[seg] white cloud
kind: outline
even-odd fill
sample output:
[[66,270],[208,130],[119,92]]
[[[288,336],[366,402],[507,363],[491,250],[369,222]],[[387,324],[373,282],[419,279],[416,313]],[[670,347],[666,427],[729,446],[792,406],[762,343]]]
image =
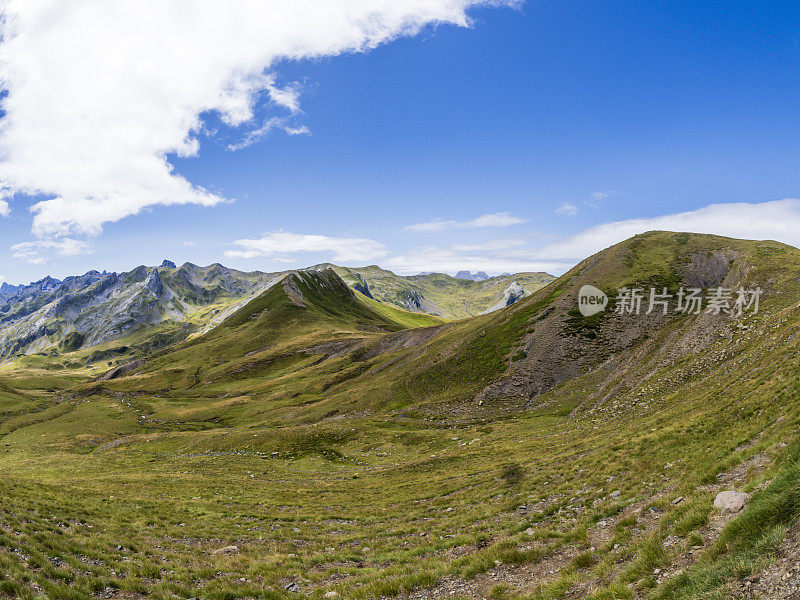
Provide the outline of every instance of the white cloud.
[[246,259],[258,257],[266,257],[285,262],[291,260],[290,256],[303,253],[324,253],[330,256],[333,261],[343,263],[363,262],[384,257],[387,253],[385,246],[381,243],[370,239],[358,238],[333,237],[321,235],[305,235],[286,232],[271,232],[258,239],[244,239],[233,242],[242,249],[225,251],[225,257],[239,259]]
[[537,248],[522,240],[493,240],[485,243],[457,244],[448,248],[428,247],[416,249],[385,261],[384,266],[402,273],[414,273],[431,270],[452,272],[463,269],[482,270],[489,272],[545,271],[559,275],[588,256],[640,233],[655,230],[707,233],[742,239],[772,239],[800,247],[800,199],[785,199],[766,203],[731,203],[710,205],[696,210],[648,218],[632,219],[598,225]]
[[75,256],[90,253],[92,250],[92,245],[86,241],[69,238],[64,238],[57,240],[42,240],[19,243],[11,246],[12,257],[22,260],[32,264],[43,264],[47,262],[49,255],[54,254],[63,257]]
[[466,244],[456,244],[446,248],[432,246],[417,248],[401,255],[390,258],[381,264],[388,269],[404,274],[411,274],[430,271],[452,273],[466,269],[474,271],[482,270],[490,273],[540,271],[554,272],[564,270],[567,265],[560,261],[542,260],[536,256],[536,252],[527,246],[527,241],[520,239],[498,239],[485,242]]
[[572,216],[576,215],[579,211],[578,207],[574,205],[567,202],[563,202],[555,211],[556,214],[567,216]]
[[590,198],[595,201],[601,201],[609,197],[616,192],[605,192],[595,191],[590,194]]
[[307,126],[303,125],[298,127],[287,127],[289,126],[283,128],[286,133],[291,136],[300,135],[309,135],[311,134],[310,130]]
[[639,233],[654,230],[662,230],[713,234],[737,238],[762,240],[772,239],[800,247],[800,199],[785,199],[763,203],[736,203],[714,204],[696,210],[651,218],[633,219],[599,225],[580,232],[555,243],[533,251],[532,254],[542,260],[552,260],[574,264],[590,255]]
[[487,241],[475,243],[461,244],[456,244],[452,246],[452,249],[461,252],[492,251],[499,251],[522,246],[526,244],[525,240],[521,239],[495,239]]
[[[116,221],[153,205],[216,204],[224,199],[175,174],[167,158],[171,153],[184,157],[197,155],[203,114],[216,111],[225,125],[246,128],[241,148],[277,126],[292,135],[308,133],[305,127],[290,120],[300,114],[300,88],[297,83],[281,84],[273,69],[278,61],[321,57],[368,50],[401,36],[413,35],[429,24],[470,25],[467,10],[477,5],[515,5],[519,0],[198,0],[174,0],[145,4],[123,0],[8,0],[0,3],[0,84],[8,93],[1,103],[6,113],[0,125],[0,215],[8,212],[7,200],[17,193],[49,197],[33,204],[33,232],[44,237],[99,233],[104,223]],[[254,122],[254,108],[265,101],[271,103],[272,113],[261,123]]]
[[5,217],[9,216],[10,214],[10,207],[7,201],[0,200],[0,216]]
[[443,220],[438,219],[431,221],[406,226],[404,229],[409,231],[426,232],[437,232],[449,229],[501,228],[523,223],[526,221],[514,216],[507,212],[497,212],[499,213],[486,214],[469,221]]
[[606,199],[617,194],[617,192],[613,191],[596,191],[589,194],[589,198],[584,202],[587,207],[596,208]]
[[286,134],[291,136],[302,135],[310,135],[310,131],[307,126],[291,126],[288,119],[283,117],[273,117],[266,120],[263,125],[256,129],[246,133],[241,141],[227,145],[228,151],[236,151],[250,146],[264,138],[275,129],[283,130]]

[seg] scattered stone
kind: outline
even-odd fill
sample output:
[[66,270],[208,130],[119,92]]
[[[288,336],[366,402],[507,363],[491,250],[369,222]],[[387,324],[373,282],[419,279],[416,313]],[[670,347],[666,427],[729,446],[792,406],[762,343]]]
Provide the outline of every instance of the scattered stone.
[[324,598],[333,599],[339,598],[340,596],[338,592],[334,591],[329,591],[324,594]]
[[610,496],[615,499],[619,497],[621,495],[621,491],[620,490],[616,490],[612,492]]
[[736,513],[742,510],[750,499],[749,494],[730,490],[718,493],[714,502],[714,506],[723,513]]
[[212,551],[212,555],[225,554],[235,554],[239,552],[239,548],[235,545],[220,548]]
[[534,536],[536,532],[534,528],[532,527],[530,527],[525,530],[525,534],[529,536]]
[[285,590],[286,590],[290,592],[297,592],[299,591],[299,587],[297,583],[291,582],[293,583],[290,583],[285,586]]
[[686,499],[682,496],[676,498],[672,501],[673,505],[677,505],[683,502]]

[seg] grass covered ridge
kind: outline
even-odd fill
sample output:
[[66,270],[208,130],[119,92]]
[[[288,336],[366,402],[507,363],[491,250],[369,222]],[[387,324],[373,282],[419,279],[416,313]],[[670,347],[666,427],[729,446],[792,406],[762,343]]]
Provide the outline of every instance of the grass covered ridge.
[[[335,589],[343,598],[366,599],[414,592],[428,597],[557,598],[725,598],[732,583],[767,565],[786,527],[800,517],[797,354],[800,252],[774,244],[655,233],[586,260],[567,275],[507,310],[447,324],[362,299],[328,273],[301,274],[273,287],[207,334],[155,352],[145,366],[119,379],[98,382],[95,371],[65,365],[70,356],[42,357],[6,366],[0,374],[0,596],[26,598],[273,598],[320,597]],[[526,407],[489,397],[479,406],[475,396],[491,383],[520,375],[534,356],[521,348],[555,315],[568,320],[574,289],[590,276],[604,287],[665,277],[665,265],[680,271],[700,252],[732,251],[732,268],[742,268],[744,282],[769,282],[762,313],[704,329],[701,320],[671,319],[593,368],[559,382]],[[732,488],[753,493],[750,506],[722,529],[712,505],[716,491]],[[675,340],[711,331],[700,351],[671,355]],[[565,339],[584,340],[583,333],[558,327]],[[602,340],[613,320],[595,326]]]

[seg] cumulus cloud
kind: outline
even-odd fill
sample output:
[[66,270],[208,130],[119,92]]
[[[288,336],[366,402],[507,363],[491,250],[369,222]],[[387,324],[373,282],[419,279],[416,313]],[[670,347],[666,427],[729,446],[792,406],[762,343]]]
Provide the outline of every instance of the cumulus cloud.
[[465,269],[490,273],[517,272],[550,272],[563,271],[565,267],[564,263],[557,261],[541,260],[531,250],[521,251],[465,251],[453,246],[445,248],[430,246],[416,249],[398,256],[390,258],[382,263],[386,268],[401,274],[413,274],[430,271],[448,273],[453,273]]
[[507,212],[499,212],[497,213],[486,214],[469,221],[445,220],[438,219],[431,221],[406,226],[404,229],[409,231],[424,232],[437,232],[449,229],[501,228],[524,223],[525,220],[514,216]]
[[532,249],[528,240],[520,238],[499,238],[481,242],[456,244],[446,247],[429,246],[417,248],[398,256],[390,258],[382,263],[384,267],[403,274],[411,274],[430,271],[453,273],[464,269],[485,271],[490,273],[563,270],[565,266],[561,261],[540,260]]
[[43,264],[47,262],[49,254],[55,254],[62,257],[66,257],[75,256],[88,253],[92,251],[92,245],[88,242],[71,238],[62,238],[57,240],[42,240],[19,243],[11,246],[12,257],[25,261],[32,264]]
[[[98,235],[104,223],[116,221],[151,206],[184,204],[215,205],[224,199],[219,195],[195,185],[173,172],[168,156],[197,156],[204,115],[216,112],[224,126],[244,129],[243,141],[231,147],[244,147],[277,127],[294,136],[308,131],[293,120],[300,112],[300,87],[294,83],[282,83],[274,68],[279,61],[332,56],[343,53],[366,51],[401,36],[413,35],[429,24],[470,25],[468,10],[477,5],[513,5],[517,0],[225,0],[172,0],[144,4],[125,0],[7,0],[0,4],[0,84],[7,93],[1,104],[5,113],[0,126],[0,214],[8,214],[8,200],[17,194],[45,197],[33,204],[33,231],[43,238],[81,234]],[[271,105],[270,115],[256,123],[256,106]]]
[[556,214],[567,216],[574,216],[579,212],[579,208],[576,206],[567,202],[563,202],[555,211]]
[[760,240],[768,238],[800,247],[800,199],[785,199],[763,203],[726,203],[710,205],[696,210],[649,218],[623,220],[595,226],[534,251],[534,255],[541,259],[573,264],[592,254],[637,234],[653,230],[661,230],[715,234],[729,237]]
[[320,235],[306,235],[287,232],[271,232],[258,239],[244,239],[233,242],[239,249],[225,251],[225,257],[237,259],[247,259],[259,257],[266,257],[285,262],[293,260],[294,255],[305,253],[323,253],[331,257],[333,261],[343,263],[363,262],[384,257],[387,253],[385,246],[381,243],[367,238],[351,238]]
[[539,247],[526,240],[493,240],[486,242],[454,245],[446,248],[432,247],[419,248],[387,260],[384,265],[403,273],[413,273],[433,270],[451,272],[463,269],[484,270],[488,272],[547,271],[556,275],[561,274],[588,256],[640,233],[657,230],[705,233],[737,238],[761,240],[772,239],[800,247],[800,199],[785,199],[763,203],[727,203],[710,205],[696,210],[648,218],[632,219],[598,225]]

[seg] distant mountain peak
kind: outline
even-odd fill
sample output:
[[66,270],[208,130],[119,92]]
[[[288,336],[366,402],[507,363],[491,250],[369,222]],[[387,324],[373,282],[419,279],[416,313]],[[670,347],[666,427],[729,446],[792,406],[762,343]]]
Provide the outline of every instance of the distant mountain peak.
[[476,281],[483,281],[490,278],[484,271],[479,271],[473,274],[468,270],[463,270],[456,273],[455,278],[460,279],[464,279]]

